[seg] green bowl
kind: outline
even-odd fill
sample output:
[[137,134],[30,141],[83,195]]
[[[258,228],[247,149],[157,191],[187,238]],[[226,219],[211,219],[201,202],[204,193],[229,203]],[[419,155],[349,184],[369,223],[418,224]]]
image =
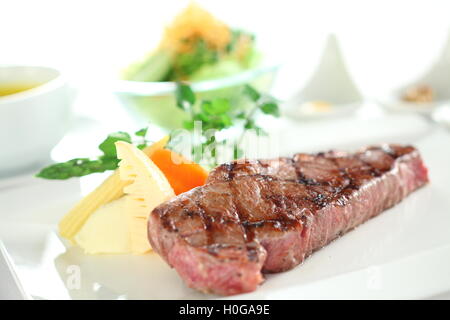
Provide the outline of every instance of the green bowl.
[[[188,115],[176,106],[175,95],[176,83],[172,82],[143,82],[120,80],[114,90],[121,103],[131,115],[140,123],[152,123],[168,130],[181,128],[184,120],[187,120]],[[195,82],[191,84],[192,89],[196,92],[198,102],[205,99],[210,99],[218,97],[223,98],[228,98],[233,106],[237,110],[245,110],[250,104],[248,100],[243,98],[241,93],[241,89],[245,84],[249,84],[253,86],[261,92],[267,92],[271,86],[278,67],[276,66],[262,67],[242,72],[232,76],[218,79]]]

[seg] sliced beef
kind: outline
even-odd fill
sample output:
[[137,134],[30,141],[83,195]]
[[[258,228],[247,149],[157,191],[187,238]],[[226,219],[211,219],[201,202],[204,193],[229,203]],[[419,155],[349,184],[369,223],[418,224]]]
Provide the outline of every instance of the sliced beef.
[[206,292],[228,295],[252,291],[263,281],[263,273],[281,272],[295,267],[314,251],[319,249],[334,239],[399,202],[410,193],[428,182],[427,171],[417,150],[409,146],[383,145],[368,148],[353,154],[337,151],[314,154],[297,154],[290,158],[281,158],[269,160],[242,160],[221,165],[211,172],[206,184],[178,196],[154,209],[149,218],[149,239],[152,246],[180,275],[190,287]]

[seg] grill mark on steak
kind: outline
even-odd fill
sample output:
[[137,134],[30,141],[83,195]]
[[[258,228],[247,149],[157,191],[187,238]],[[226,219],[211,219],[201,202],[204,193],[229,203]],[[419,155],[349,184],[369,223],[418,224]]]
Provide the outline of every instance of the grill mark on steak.
[[[235,193],[236,192],[232,192],[232,203],[236,213],[239,218],[240,221],[242,221],[243,215],[239,204],[236,203],[236,200]],[[244,223],[241,224],[244,236],[245,241],[250,242],[252,242],[254,238],[254,234],[250,231]],[[249,260],[253,261],[256,257],[252,250],[250,249],[251,250],[247,250],[247,255],[249,259]],[[230,189],[233,191],[234,189],[234,185],[230,183]]]
[[[233,203],[240,220],[244,228],[247,241],[253,241],[255,238],[255,227],[261,227],[267,223],[271,223],[277,228],[279,226],[284,226],[288,223],[283,214],[277,215],[273,209],[277,207],[273,200],[270,191],[267,187],[267,183],[275,181],[273,178],[265,175],[253,175],[251,180],[246,177],[236,179],[236,183],[232,182],[230,186],[233,191]],[[243,199],[238,199],[236,196],[239,192],[240,183],[246,183],[247,181],[254,182],[255,191],[259,190],[256,192],[265,205],[266,210],[264,215],[277,216],[277,219],[254,218],[259,214],[256,212],[251,212],[245,207],[245,203],[242,202]],[[275,221],[279,222],[276,224],[272,223]]]
[[428,181],[427,172],[417,150],[410,146],[384,145],[376,147],[370,147],[354,154],[337,151],[323,152],[315,155],[297,154],[292,157],[258,161],[246,160],[222,165],[211,171],[206,185],[191,190],[155,208],[149,219],[149,239],[154,249],[177,270],[189,286],[205,291],[227,295],[254,290],[262,280],[261,272],[278,272],[290,269],[302,262],[310,254],[363,222],[395,204],[408,194]]
[[205,209],[202,206],[200,202],[200,198],[195,199],[195,205],[199,208],[199,214],[202,220],[207,237],[206,244],[209,247],[212,243],[213,245],[212,232],[212,223],[211,219],[213,219],[213,218],[205,213]]

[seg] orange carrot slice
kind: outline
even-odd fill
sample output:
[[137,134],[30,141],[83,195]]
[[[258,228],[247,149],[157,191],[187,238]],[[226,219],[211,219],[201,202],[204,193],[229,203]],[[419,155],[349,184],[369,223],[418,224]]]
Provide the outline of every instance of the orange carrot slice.
[[149,157],[164,174],[168,180],[176,195],[177,195],[190,190],[195,187],[203,185],[207,179],[208,173],[205,169],[198,164],[186,159],[182,156],[168,149],[158,149]]

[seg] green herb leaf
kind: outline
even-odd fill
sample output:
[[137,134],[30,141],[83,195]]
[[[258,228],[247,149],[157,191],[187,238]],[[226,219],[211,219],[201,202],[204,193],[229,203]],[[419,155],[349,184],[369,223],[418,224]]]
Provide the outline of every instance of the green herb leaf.
[[100,157],[99,159],[102,163],[103,168],[106,170],[114,170],[118,168],[118,165],[120,161],[117,157],[112,158],[110,157]]
[[229,112],[231,108],[230,103],[228,99],[218,98],[213,100],[212,100],[210,113],[213,114],[217,115],[222,114]]
[[196,101],[196,98],[194,93],[189,85],[184,83],[180,82],[176,84],[176,97],[177,105],[180,109],[185,110],[186,110],[194,105]]
[[218,115],[226,113],[231,109],[230,103],[228,99],[218,98],[211,101],[202,101],[201,108],[204,113],[210,115]]
[[201,110],[205,115],[207,118],[207,115],[211,114],[215,114],[211,111],[213,110],[212,103],[212,102],[208,100],[205,100],[201,102],[200,108]]
[[245,95],[247,95],[252,101],[256,102],[261,98],[261,94],[255,89],[250,85],[246,84],[244,87],[243,91]]
[[246,115],[245,112],[241,112],[237,114],[236,117],[238,119],[245,119]]
[[277,117],[281,116],[280,115],[280,112],[277,103],[273,102],[267,102],[260,105],[260,108],[263,113]]
[[248,119],[244,125],[244,128],[247,129],[254,129],[256,125],[255,124],[254,120],[252,119]]
[[223,114],[221,115],[220,116],[220,120],[224,128],[227,128],[232,126],[233,122],[232,118],[227,114]]
[[115,145],[115,142],[120,141],[124,141],[130,143],[132,142],[131,137],[128,133],[124,132],[116,132],[108,135],[108,137],[99,145],[99,149],[104,153],[103,157],[108,158],[116,158],[117,156]]
[[147,133],[148,129],[148,127],[144,128],[143,128],[135,132],[135,135],[141,137],[145,137]]
[[42,178],[49,179],[53,179],[64,180],[73,177],[79,177],[87,175],[93,173],[98,173],[117,168],[117,162],[112,161],[92,160],[85,158],[76,158],[66,162],[54,164],[47,167],[41,170],[36,176]]
[[147,144],[145,143],[141,143],[143,144],[138,144],[136,147],[141,150],[142,150],[147,147]]
[[183,128],[187,130],[193,130],[194,128],[194,121],[187,120],[183,122]]
[[[209,116],[205,113],[196,113],[198,114],[194,114],[194,120],[199,121],[200,121],[204,122],[203,126],[204,124],[209,122]],[[194,127],[193,125],[192,128]]]

